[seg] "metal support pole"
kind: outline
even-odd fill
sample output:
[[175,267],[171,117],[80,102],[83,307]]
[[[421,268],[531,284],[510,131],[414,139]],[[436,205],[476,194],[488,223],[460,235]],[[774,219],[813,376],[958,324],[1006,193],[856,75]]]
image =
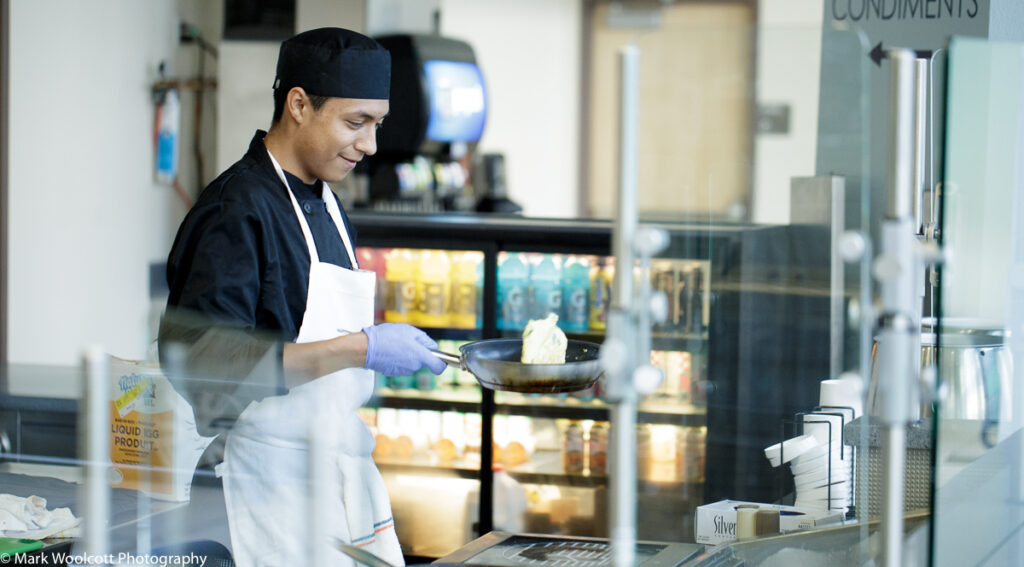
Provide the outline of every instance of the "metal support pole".
[[616,261],[614,288],[608,323],[608,334],[601,354],[605,365],[609,399],[612,403],[611,412],[610,515],[609,526],[614,564],[621,567],[633,567],[636,541],[636,409],[637,395],[632,383],[632,372],[636,365],[635,332],[636,319],[631,309],[633,294],[634,241],[637,229],[636,178],[637,108],[640,49],[631,45],[620,50],[620,70],[621,74],[619,190],[614,231],[613,251]]
[[329,491],[330,462],[325,435],[314,422],[309,429],[309,439],[307,493],[307,528],[310,544],[306,546],[307,555],[306,559],[308,565],[329,565],[328,552],[328,545],[333,542],[328,542],[326,502],[330,501]]
[[914,125],[913,168],[914,206],[913,210],[915,234],[924,235],[923,228],[930,216],[927,212],[927,207],[924,201],[924,195],[928,188],[928,180],[926,174],[928,145],[927,141],[928,121],[929,59],[916,59],[914,63]]
[[881,232],[881,254],[873,269],[881,284],[882,318],[878,341],[878,374],[881,409],[879,419],[882,435],[883,466],[882,545],[884,566],[895,567],[902,564],[905,448],[905,428],[911,418],[912,404],[911,385],[915,383],[919,365],[920,303],[918,290],[921,285],[913,245],[917,231],[914,226],[914,196],[918,189],[914,185],[914,91],[915,61],[913,52],[905,49],[889,50],[891,70],[890,81],[890,161],[888,204]]
[[87,556],[103,557],[107,555],[109,548],[108,522],[109,516],[109,487],[107,483],[107,464],[110,458],[109,441],[109,402],[107,398],[109,393],[110,361],[104,348],[94,345],[87,349],[84,359],[85,376],[79,434],[80,453],[85,458],[85,483],[82,488],[84,517],[83,524],[83,553]]

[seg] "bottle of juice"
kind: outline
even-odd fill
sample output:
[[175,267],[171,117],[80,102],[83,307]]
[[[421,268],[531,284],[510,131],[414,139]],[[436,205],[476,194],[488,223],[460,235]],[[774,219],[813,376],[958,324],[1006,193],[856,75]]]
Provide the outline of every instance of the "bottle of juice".
[[447,252],[440,250],[423,250],[419,256],[416,302],[417,307],[414,319],[417,325],[440,328],[449,326],[450,320],[450,262]]
[[690,427],[680,431],[678,436],[680,448],[677,453],[677,477],[684,482],[700,482],[704,480],[706,429],[701,427]]
[[479,252],[458,252],[452,254],[451,287],[452,298],[451,303],[451,326],[456,328],[471,329],[480,327],[479,299],[482,289],[482,259]]
[[584,467],[584,450],[585,444],[583,434],[583,430],[577,422],[571,422],[566,429],[563,441],[563,448],[562,452],[563,462],[563,471],[567,474],[582,474]]
[[499,330],[523,330],[528,317],[527,307],[527,298],[529,278],[529,267],[518,253],[512,253],[505,257],[504,261],[498,267],[497,298],[498,309],[497,326]]
[[636,448],[637,470],[637,478],[641,480],[650,480],[653,466],[653,445],[652,432],[649,425],[645,424],[636,424]]
[[677,280],[677,284],[679,291],[677,295],[676,328],[683,333],[690,333],[697,332],[692,326],[694,315],[692,311],[694,303],[694,294],[696,290],[696,274],[692,265],[683,265],[679,270],[679,275]]
[[608,426],[602,422],[595,422],[590,429],[588,440],[588,460],[590,473],[592,476],[597,475],[603,475],[607,474],[607,456]]
[[591,271],[590,300],[589,326],[591,330],[606,330],[607,316],[611,300],[611,285],[613,280],[614,270],[613,259],[599,258],[596,265]]
[[704,280],[704,270],[699,266],[694,266],[692,270],[694,287],[692,297],[692,302],[689,310],[691,319],[690,328],[692,333],[699,334],[703,333],[704,329],[704,292],[703,288]]
[[563,330],[571,332],[585,332],[589,325],[589,317],[590,269],[585,259],[578,257],[570,257],[563,271],[563,291],[562,298],[565,305],[564,311],[565,315],[559,322]]
[[550,312],[562,319],[562,275],[561,268],[552,255],[546,254],[536,266],[531,270],[530,285],[530,297],[532,298],[530,312],[530,319],[544,319]]
[[356,255],[360,270],[372,271],[376,274],[374,304],[374,318],[375,322],[379,322],[384,321],[384,317],[387,289],[385,278],[386,274],[384,259],[385,251],[380,249],[365,247],[358,247],[356,250]]
[[387,292],[386,297],[384,320],[390,322],[412,323],[414,314],[416,295],[416,260],[412,251],[408,249],[392,249],[385,257],[386,271],[385,275]]
[[672,262],[668,260],[656,260],[651,262],[651,289],[656,292],[661,291],[666,295],[668,306],[665,323],[653,322],[653,329],[659,331],[668,331],[673,329],[675,325],[678,300],[676,296],[676,271]]

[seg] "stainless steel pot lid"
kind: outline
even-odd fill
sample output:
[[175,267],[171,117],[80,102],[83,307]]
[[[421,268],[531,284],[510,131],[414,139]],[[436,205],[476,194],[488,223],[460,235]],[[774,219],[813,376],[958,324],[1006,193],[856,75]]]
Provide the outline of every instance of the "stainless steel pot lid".
[[939,333],[931,332],[922,332],[921,341],[923,346],[933,346],[937,344],[941,347],[964,347],[968,348],[989,347],[996,347],[1005,345],[1010,335],[1010,331],[1003,329],[975,329],[951,327],[943,325]]

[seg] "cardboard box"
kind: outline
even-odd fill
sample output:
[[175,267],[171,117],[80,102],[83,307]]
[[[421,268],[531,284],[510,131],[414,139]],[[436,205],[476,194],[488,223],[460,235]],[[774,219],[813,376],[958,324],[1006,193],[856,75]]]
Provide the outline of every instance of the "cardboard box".
[[139,490],[157,499],[182,502],[189,500],[192,480],[199,459],[213,438],[199,435],[191,407],[159,369],[141,362],[111,357],[110,406],[110,455],[112,466],[108,473],[108,481],[116,488]]
[[795,531],[842,521],[846,512],[842,509],[830,510],[802,508],[731,500],[725,500],[697,507],[695,514],[695,539],[697,543],[716,545],[735,541],[737,516],[736,507],[742,504],[752,504],[762,508],[774,508],[780,510],[779,528],[781,532]]

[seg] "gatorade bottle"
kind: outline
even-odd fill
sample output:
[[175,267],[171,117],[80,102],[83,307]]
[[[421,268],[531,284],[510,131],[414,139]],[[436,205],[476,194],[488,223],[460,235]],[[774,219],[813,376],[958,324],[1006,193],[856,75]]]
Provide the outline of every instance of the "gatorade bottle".
[[558,321],[563,330],[571,332],[584,332],[588,330],[590,281],[589,267],[584,259],[577,257],[570,257],[564,270],[562,282],[563,288],[562,298],[565,305],[565,316]]
[[451,326],[456,328],[469,329],[478,328],[480,316],[478,299],[482,290],[482,262],[479,253],[469,252],[461,252],[452,254],[451,287]]
[[407,249],[393,249],[385,256],[386,274],[386,297],[384,319],[388,322],[412,323],[413,319],[416,295],[416,262],[412,251]]
[[447,252],[439,250],[424,250],[419,255],[416,301],[417,308],[414,320],[421,326],[438,328],[447,327],[451,320],[449,308],[451,296],[450,285],[450,278],[451,264]]
[[613,280],[614,266],[612,259],[599,258],[596,266],[591,273],[590,300],[589,326],[591,330],[597,330],[602,331],[606,329],[607,315],[611,300],[611,284]]
[[544,319],[550,312],[562,318],[562,275],[561,268],[551,254],[544,256],[539,264],[535,266],[531,272],[530,284],[531,290],[530,295],[532,300],[530,319]]
[[499,310],[497,321],[498,330],[523,330],[528,317],[527,302],[529,268],[518,253],[508,254],[498,268],[497,299]]

